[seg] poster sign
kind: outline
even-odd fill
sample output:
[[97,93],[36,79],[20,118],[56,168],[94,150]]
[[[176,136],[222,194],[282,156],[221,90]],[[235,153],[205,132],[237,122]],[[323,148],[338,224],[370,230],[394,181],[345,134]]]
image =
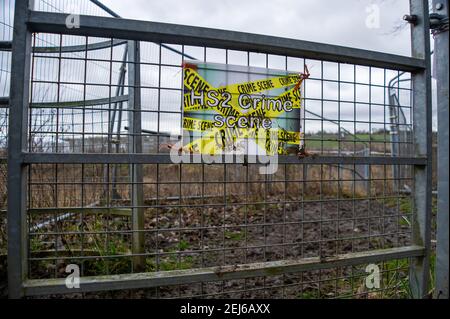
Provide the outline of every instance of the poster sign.
[[225,154],[270,155],[283,155],[292,153],[296,154],[303,144],[302,122],[304,111],[302,105],[302,83],[306,76],[302,74],[270,69],[193,61],[184,61],[183,68],[184,100],[183,105],[183,150],[192,153],[215,155]]

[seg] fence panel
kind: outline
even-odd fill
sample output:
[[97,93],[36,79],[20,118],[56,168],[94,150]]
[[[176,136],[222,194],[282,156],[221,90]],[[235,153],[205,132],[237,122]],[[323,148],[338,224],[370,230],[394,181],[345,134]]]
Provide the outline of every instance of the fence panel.
[[[82,16],[80,28],[66,28],[66,14],[28,11],[26,0],[16,1],[15,25],[20,32],[13,40],[13,49],[23,54],[13,55],[9,145],[8,214],[10,260],[9,282],[11,296],[63,293],[99,294],[104,289],[107,296],[186,297],[244,297],[327,298],[358,297],[362,298],[423,297],[427,292],[427,268],[431,188],[429,151],[431,131],[430,112],[429,61],[425,56],[428,30],[424,1],[412,1],[412,12],[424,19],[413,30],[413,58],[287,39],[202,28],[101,17]],[[191,163],[172,163],[167,145],[174,144],[182,133],[183,62],[192,60],[300,72],[308,65],[311,75],[304,84],[303,105],[306,117],[301,118],[308,156],[280,155],[278,171],[272,175],[260,175],[258,163],[237,163],[207,164],[194,154]],[[80,289],[67,289],[65,267],[70,264],[79,265],[81,273]],[[366,288],[367,265],[374,263],[381,269],[381,286],[374,289]],[[402,115],[402,120],[393,123],[391,114]]]

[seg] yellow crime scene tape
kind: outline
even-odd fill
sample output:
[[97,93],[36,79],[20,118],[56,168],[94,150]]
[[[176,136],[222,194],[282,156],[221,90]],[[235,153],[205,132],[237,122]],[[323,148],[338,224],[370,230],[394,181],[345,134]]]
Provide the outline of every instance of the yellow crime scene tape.
[[[248,82],[233,84],[216,88],[209,83],[195,71],[195,66],[184,65],[184,88],[190,92],[184,94],[184,113],[214,110],[225,117],[234,116],[236,121],[241,117],[276,118],[287,110],[278,106],[286,101],[290,101],[290,109],[301,109],[301,93],[299,89],[303,80],[308,77],[309,71],[299,75],[291,74]],[[261,147],[265,149],[267,155],[281,154],[285,151],[284,146],[288,144],[299,145],[302,136],[302,132],[293,132],[278,128],[271,128],[267,129],[248,127],[215,127],[215,121],[190,117],[183,115],[183,130],[203,133],[203,135],[183,147],[185,151],[192,153],[217,154],[232,150],[237,140],[253,139]],[[266,91],[288,87],[292,85],[296,86],[275,97],[263,97],[250,107],[248,112],[244,114],[241,107],[237,106],[237,97],[241,94],[249,95]],[[192,101],[191,91],[197,94],[214,91],[215,101],[204,94],[202,104],[197,99]],[[215,107],[209,106],[210,102],[217,102]],[[224,91],[228,93],[228,96],[223,95]],[[267,107],[271,102],[273,107]],[[223,106],[226,101],[227,106]]]
[[184,86],[190,92],[184,93],[184,111],[187,112],[202,110],[214,110],[217,108],[208,106],[208,104],[212,104],[212,99],[205,96],[204,103],[201,104],[197,101],[192,101],[192,96],[191,91],[197,94],[200,93],[214,91],[217,93],[217,97],[220,102],[218,109],[220,108],[225,99],[220,93],[227,92],[232,96],[230,104],[238,113],[242,113],[236,106],[236,100],[240,94],[253,94],[275,89],[285,88],[297,84],[301,79],[301,75],[295,74],[284,75],[266,79],[261,79],[253,81],[241,83],[232,84],[216,88],[211,85],[192,68],[186,67],[184,70]]
[[[232,128],[228,127],[220,128],[214,126],[214,121],[202,119],[187,117],[183,117],[183,129],[185,130],[197,132],[203,132],[215,130],[213,131],[217,132],[227,130],[232,133],[235,138],[257,138],[258,128],[244,128],[234,127]],[[269,131],[272,135],[275,131],[278,134],[276,139],[292,144],[297,144],[300,140],[300,132],[289,131],[281,129],[269,129],[263,131]]]
[[268,155],[283,154],[283,149],[281,146],[288,144],[293,145],[298,145],[302,136],[301,132],[288,131],[280,129],[270,129],[266,130],[254,128],[240,128],[236,127],[230,128],[215,128],[203,131],[194,129],[195,126],[200,127],[200,122],[204,122],[209,126],[211,121],[189,118],[185,123],[197,123],[184,128],[185,130],[205,132],[205,134],[183,147],[184,150],[190,153],[219,154],[226,150],[230,151],[234,151],[233,147],[238,140],[253,139],[261,148],[265,149]]

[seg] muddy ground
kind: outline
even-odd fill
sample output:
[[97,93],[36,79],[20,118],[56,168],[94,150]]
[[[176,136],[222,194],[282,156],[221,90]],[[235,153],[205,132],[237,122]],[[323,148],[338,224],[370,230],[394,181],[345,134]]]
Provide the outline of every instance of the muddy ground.
[[[146,252],[158,252],[158,258],[147,259],[148,271],[155,271],[158,263],[160,270],[167,270],[238,264],[322,256],[329,257],[339,254],[408,245],[410,228],[395,205],[387,205],[379,201],[359,200],[330,200],[323,202],[311,202],[263,205],[252,209],[230,203],[226,209],[215,207],[185,209],[181,215],[179,209],[166,210],[157,214],[151,211],[146,219],[146,229],[153,229],[157,224],[160,231],[156,233],[148,233],[145,238]],[[365,265],[358,267],[343,267],[318,271],[306,271],[301,273],[185,285],[133,290],[64,295],[63,298],[167,298],[190,297],[245,298],[332,298],[349,296],[367,298],[381,298],[381,294],[368,294],[362,285]],[[36,278],[46,278],[55,268],[50,270],[32,269]],[[400,279],[406,275],[406,269],[400,269],[393,272]],[[86,263],[84,271],[90,275],[98,274]],[[6,294],[6,276],[2,276],[1,290]],[[178,232],[179,227],[185,229],[197,227],[197,230]],[[55,267],[64,270],[66,262],[62,262]],[[392,288],[388,294],[397,294],[396,288]],[[119,272],[127,272],[126,268],[117,268]],[[42,296],[46,298],[61,298],[61,296]],[[124,218],[116,218],[119,222]]]

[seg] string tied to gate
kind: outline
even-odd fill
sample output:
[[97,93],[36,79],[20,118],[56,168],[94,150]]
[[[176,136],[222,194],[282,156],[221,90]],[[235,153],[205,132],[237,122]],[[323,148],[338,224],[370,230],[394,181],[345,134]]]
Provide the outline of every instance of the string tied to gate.
[[[296,90],[300,89],[302,82],[310,77],[310,73],[308,68],[306,64],[304,64],[304,69],[303,73],[300,73],[300,77],[299,80],[294,88],[294,90]],[[306,151],[304,143],[303,145],[299,150],[297,155],[299,158],[303,158],[311,156],[315,157],[317,155]]]
[[296,90],[300,89],[301,85],[302,84],[304,80],[308,79],[310,77],[310,73],[306,64],[304,64],[304,69],[303,73],[300,73],[299,76],[299,80],[296,85],[295,84],[294,90]]

